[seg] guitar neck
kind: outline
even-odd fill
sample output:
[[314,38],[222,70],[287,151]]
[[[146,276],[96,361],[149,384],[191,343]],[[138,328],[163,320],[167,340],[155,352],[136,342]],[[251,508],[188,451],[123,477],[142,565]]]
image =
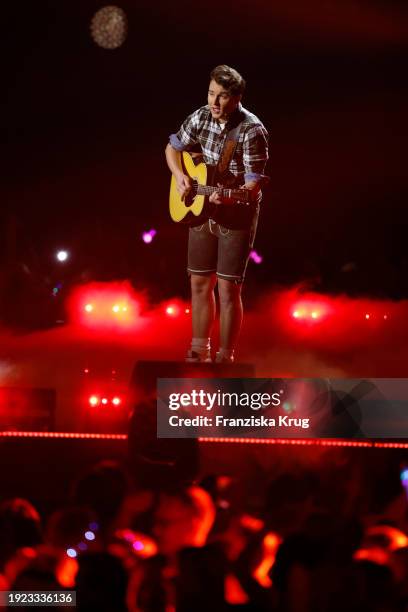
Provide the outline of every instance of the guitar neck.
[[197,184],[197,195],[204,195],[208,196],[215,192],[217,192],[223,197],[238,200],[245,201],[245,202],[249,201],[249,194],[248,190],[244,189],[231,189],[221,188],[212,186]]

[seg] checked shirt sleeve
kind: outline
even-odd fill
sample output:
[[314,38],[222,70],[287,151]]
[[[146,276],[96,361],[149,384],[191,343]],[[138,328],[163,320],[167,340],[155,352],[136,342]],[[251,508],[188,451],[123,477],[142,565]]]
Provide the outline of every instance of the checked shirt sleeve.
[[178,151],[184,151],[197,144],[198,140],[199,111],[195,111],[184,121],[177,133],[170,135],[170,143],[172,147]]
[[253,181],[263,181],[265,166],[268,159],[268,135],[266,129],[260,124],[255,124],[246,131],[243,144],[243,159],[245,171],[244,177],[246,182]]

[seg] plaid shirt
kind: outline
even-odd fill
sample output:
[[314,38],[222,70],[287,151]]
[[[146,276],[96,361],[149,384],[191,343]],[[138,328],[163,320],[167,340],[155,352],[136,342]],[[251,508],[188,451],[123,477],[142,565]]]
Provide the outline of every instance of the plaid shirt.
[[[236,176],[243,176],[245,181],[261,181],[264,176],[265,165],[268,158],[268,134],[264,126],[256,116],[245,109],[240,104],[237,110],[238,116],[234,113],[234,119],[243,119],[238,135],[236,148],[229,164],[228,170]],[[193,149],[195,145],[200,144],[205,163],[211,165],[216,165],[223,150],[224,144],[231,125],[232,116],[224,128],[221,128],[219,122],[213,119],[208,104],[192,113],[184,122],[177,133],[170,136],[170,145],[178,151],[187,151]]]

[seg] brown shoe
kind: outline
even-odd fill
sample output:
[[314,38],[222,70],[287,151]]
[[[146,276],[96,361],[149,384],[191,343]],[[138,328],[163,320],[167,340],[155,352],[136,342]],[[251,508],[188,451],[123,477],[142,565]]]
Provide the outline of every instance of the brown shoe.
[[209,350],[205,349],[203,353],[191,350],[188,350],[187,353],[185,360],[186,363],[212,363],[211,355]]
[[218,351],[217,352],[215,358],[215,363],[219,363],[230,364],[234,363],[234,358],[233,354],[231,357],[226,357],[223,355]]

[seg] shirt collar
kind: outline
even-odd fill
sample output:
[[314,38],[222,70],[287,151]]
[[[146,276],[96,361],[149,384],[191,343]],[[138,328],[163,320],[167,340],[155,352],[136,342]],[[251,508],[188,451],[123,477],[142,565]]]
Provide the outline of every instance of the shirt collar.
[[[243,118],[243,108],[241,102],[239,102],[237,107],[233,113],[232,113],[227,121],[225,126],[222,131],[228,131],[233,128],[241,122]],[[220,127],[220,123],[211,117],[212,121],[216,123],[218,127]]]

